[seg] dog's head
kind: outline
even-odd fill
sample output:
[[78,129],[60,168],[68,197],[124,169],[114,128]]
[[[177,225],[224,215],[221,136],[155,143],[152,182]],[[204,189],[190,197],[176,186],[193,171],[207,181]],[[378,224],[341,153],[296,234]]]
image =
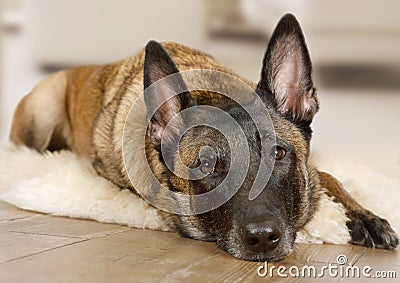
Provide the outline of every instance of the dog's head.
[[[291,253],[296,233],[310,218],[314,210],[315,196],[314,190],[316,178],[308,162],[311,133],[310,124],[319,107],[311,77],[311,62],[299,23],[292,15],[286,15],[280,21],[273,34],[264,57],[260,81],[252,93],[254,97],[247,100],[246,105],[251,108],[256,98],[260,98],[273,124],[273,129],[256,127],[255,122],[244,106],[233,100],[208,91],[188,91],[172,58],[161,45],[153,41],[146,46],[144,74],[144,85],[146,89],[159,80],[175,73],[174,79],[162,87],[154,88],[151,95],[144,95],[150,121],[147,133],[147,150],[150,166],[158,180],[172,191],[192,195],[202,194],[211,191],[223,183],[223,190],[227,191],[239,184],[234,184],[235,176],[226,177],[233,165],[230,139],[214,127],[204,126],[202,121],[206,120],[215,126],[226,121],[223,113],[227,114],[237,122],[237,127],[229,127],[229,136],[234,139],[233,143],[247,143],[249,162],[238,190],[228,201],[214,209],[203,213],[192,215],[169,215],[169,219],[173,219],[176,229],[183,235],[197,239],[217,242],[218,246],[239,258],[249,260],[277,260]],[[248,198],[261,164],[271,165],[271,175],[256,198]],[[211,114],[195,105],[209,104],[222,110]],[[170,93],[180,90],[178,95],[171,97],[162,103]],[[188,123],[198,122],[199,126],[186,128]],[[194,109],[176,118],[185,109]],[[270,143],[273,131],[274,143]],[[239,138],[244,133],[245,139]]]

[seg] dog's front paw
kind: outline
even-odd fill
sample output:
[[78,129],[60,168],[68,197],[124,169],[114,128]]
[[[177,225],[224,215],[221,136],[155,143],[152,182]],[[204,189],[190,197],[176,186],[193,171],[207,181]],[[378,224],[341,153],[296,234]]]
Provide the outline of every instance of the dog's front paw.
[[388,221],[377,216],[369,211],[361,212],[350,211],[346,214],[350,220],[346,223],[349,230],[351,238],[351,243],[354,244],[368,247],[386,249],[391,250],[397,247],[399,243],[399,238],[398,236],[391,227]]

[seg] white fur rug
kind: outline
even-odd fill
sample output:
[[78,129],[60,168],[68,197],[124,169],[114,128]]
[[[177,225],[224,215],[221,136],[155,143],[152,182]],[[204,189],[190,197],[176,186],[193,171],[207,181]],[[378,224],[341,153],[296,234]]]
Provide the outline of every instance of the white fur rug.
[[[9,142],[5,141],[0,143],[0,199],[24,209],[61,216],[96,220],[100,222],[116,223],[132,227],[153,229],[165,231],[169,230],[156,210],[130,191],[122,190],[96,174],[89,162],[68,151],[42,154],[25,147],[17,147]],[[400,177],[381,173],[353,161],[329,157],[319,158],[318,163],[319,167],[335,175],[342,181],[349,192],[362,204],[379,215],[388,219],[396,231],[400,231],[400,210],[398,206],[400,199]],[[315,216],[298,235],[297,242],[346,244],[350,238],[345,224],[346,218],[343,207],[332,201],[324,194],[320,200],[318,211]]]

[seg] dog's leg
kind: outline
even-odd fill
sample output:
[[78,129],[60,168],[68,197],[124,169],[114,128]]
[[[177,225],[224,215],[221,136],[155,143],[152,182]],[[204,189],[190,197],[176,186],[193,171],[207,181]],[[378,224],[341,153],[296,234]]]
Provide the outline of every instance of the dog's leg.
[[346,210],[346,214],[349,219],[347,224],[351,237],[351,243],[353,244],[371,247],[387,249],[395,249],[399,243],[399,239],[397,235],[391,227],[388,221],[379,217],[370,211],[364,208],[354,200],[339,181],[328,173],[318,171],[320,180],[321,187],[326,188],[328,195],[333,197],[335,201],[342,203]]
[[11,141],[17,144],[23,144],[41,151],[48,149],[60,149],[66,146],[62,133],[65,129],[66,113],[66,101],[65,101],[67,82],[64,72],[58,72],[45,79],[41,82],[26,96],[20,102],[15,111],[10,136]]

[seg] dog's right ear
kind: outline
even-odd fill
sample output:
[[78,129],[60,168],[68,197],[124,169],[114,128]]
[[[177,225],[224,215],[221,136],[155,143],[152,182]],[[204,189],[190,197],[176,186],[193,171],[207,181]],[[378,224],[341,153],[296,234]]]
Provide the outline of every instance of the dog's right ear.
[[144,98],[147,109],[150,131],[149,131],[151,139],[157,143],[167,143],[172,141],[178,135],[183,122],[180,116],[174,117],[181,111],[194,105],[196,102],[187,89],[183,79],[175,63],[162,45],[152,39],[146,46],[145,51],[144,74],[144,84],[145,94]]
[[267,50],[264,57],[261,78],[256,91],[261,95],[271,95],[276,104],[277,110],[283,115],[297,121],[311,121],[318,110],[319,104],[313,84],[311,75],[312,69],[310,57],[300,25],[296,18],[291,14],[286,14],[279,22],[272,36]]

